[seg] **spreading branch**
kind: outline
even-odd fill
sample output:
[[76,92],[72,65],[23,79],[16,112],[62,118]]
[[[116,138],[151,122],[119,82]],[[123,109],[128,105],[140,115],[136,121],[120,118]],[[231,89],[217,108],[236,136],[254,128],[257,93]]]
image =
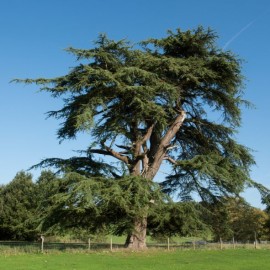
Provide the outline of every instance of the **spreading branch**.
[[102,149],[90,149],[89,152],[92,153],[104,155],[115,157],[117,159],[125,163],[125,164],[129,164],[130,163],[130,159],[126,156],[124,156],[120,153],[115,151],[104,144],[103,145],[105,149],[106,150]]
[[170,162],[175,165],[177,164],[177,161],[172,158],[168,156],[166,156],[165,155],[164,160],[168,160]]
[[180,114],[176,117],[174,121],[164,136],[161,140],[153,159],[153,161],[147,173],[146,172],[146,177],[152,179],[156,174],[158,170],[159,169],[168,149],[172,146],[171,141],[179,130],[185,119],[186,115],[185,111],[180,111]]
[[152,124],[148,129],[146,133],[141,141],[141,145],[145,144],[150,138],[150,137],[152,134],[154,126],[154,124]]
[[171,141],[179,130],[184,121],[186,117],[186,115],[185,111],[180,111],[180,114],[178,115],[173,123],[164,136],[161,141],[161,145],[164,146],[170,147],[171,145],[170,143]]

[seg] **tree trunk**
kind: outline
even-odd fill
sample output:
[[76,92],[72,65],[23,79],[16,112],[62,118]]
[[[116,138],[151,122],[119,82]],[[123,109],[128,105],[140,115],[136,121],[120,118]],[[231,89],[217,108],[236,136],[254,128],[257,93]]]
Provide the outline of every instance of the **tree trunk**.
[[[130,174],[136,176],[141,176],[149,180],[153,180],[166,156],[172,140],[181,127],[186,116],[186,112],[181,111],[177,117],[174,120],[164,136],[161,139],[161,136],[155,132],[153,132],[154,124],[149,127],[146,133],[141,140],[138,140],[138,136],[135,137],[133,145],[135,145],[133,162],[132,163],[133,166],[130,166]],[[145,212],[146,214],[142,217],[137,217],[134,222],[133,230],[127,237],[125,245],[127,248],[136,249],[146,249],[146,240],[147,218],[148,207],[146,205]],[[151,147],[148,153],[147,141],[150,140]],[[117,153],[111,151],[115,157]],[[126,161],[126,164],[131,164],[127,163],[130,161]],[[137,124],[135,129],[137,129]]]
[[147,218],[145,217],[141,218],[139,218],[134,221],[134,228],[133,230],[127,237],[125,245],[127,248],[134,249],[145,249],[147,248],[146,243],[146,234],[147,222]]

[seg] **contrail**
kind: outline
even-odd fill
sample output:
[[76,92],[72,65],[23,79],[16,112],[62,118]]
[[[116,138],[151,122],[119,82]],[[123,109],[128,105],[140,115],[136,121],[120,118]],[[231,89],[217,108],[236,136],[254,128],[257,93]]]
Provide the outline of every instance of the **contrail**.
[[238,32],[227,42],[225,44],[223,47],[223,51],[224,50],[236,39],[246,30],[253,24],[258,20],[256,19],[253,20],[246,25]]
[[223,47],[223,50],[227,50],[225,49],[236,39],[245,31],[258,20],[265,16],[268,12],[269,14],[270,9],[268,8],[258,16],[247,24],[238,32],[227,42],[225,44]]

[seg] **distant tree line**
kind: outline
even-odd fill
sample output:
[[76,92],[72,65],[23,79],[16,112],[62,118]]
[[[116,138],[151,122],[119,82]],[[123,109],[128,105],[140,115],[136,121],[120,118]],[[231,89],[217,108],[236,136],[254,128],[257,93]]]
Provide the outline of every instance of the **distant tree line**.
[[[0,187],[0,240],[38,240],[40,234],[60,235],[71,234],[75,237],[83,235],[104,234],[114,233],[120,235],[125,233],[124,228],[121,232],[121,226],[115,224],[115,218],[109,215],[110,209],[102,213],[102,205],[99,213],[91,212],[86,200],[81,200],[81,210],[77,208],[76,213],[67,208],[65,212],[59,206],[64,197],[67,202],[71,198],[83,196],[82,194],[71,189],[70,181],[76,179],[74,174],[57,175],[50,171],[43,171],[35,182],[30,173],[20,171],[11,182]],[[161,205],[156,205],[153,200],[153,209],[150,213],[148,220],[148,234],[157,239],[174,236],[198,236],[204,238],[211,238],[216,241],[222,240],[227,241],[233,238],[237,241],[253,241],[255,233],[258,240],[270,240],[270,217],[268,212],[252,207],[242,198],[223,197],[217,203],[209,204],[192,201],[178,202],[167,200]],[[123,222],[123,228],[126,227],[126,219],[120,219],[124,214],[119,210],[117,218],[119,222]],[[118,208],[113,203],[111,207]],[[102,202],[96,201],[97,205]],[[77,203],[73,201],[74,207]]]

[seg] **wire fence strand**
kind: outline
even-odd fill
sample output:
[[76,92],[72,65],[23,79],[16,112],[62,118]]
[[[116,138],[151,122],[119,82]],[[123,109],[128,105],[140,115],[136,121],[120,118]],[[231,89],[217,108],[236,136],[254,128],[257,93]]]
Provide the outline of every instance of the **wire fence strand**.
[[[91,242],[91,246],[89,240],[84,242],[64,242],[48,242],[47,243],[45,239],[44,242],[39,241],[35,242],[17,241],[0,241],[0,253],[17,253],[21,252],[26,253],[49,252],[54,251],[99,251],[103,250],[112,251],[116,250],[125,249],[124,244],[114,243],[113,244],[112,240],[103,243],[95,242]],[[219,242],[197,241],[193,241],[183,242],[179,243],[171,241],[168,238],[168,241],[163,243],[148,243],[147,246],[148,249],[155,249],[174,250],[207,250],[230,249],[270,249],[270,241],[254,242],[238,242],[234,241],[228,242],[222,242],[222,246]]]

